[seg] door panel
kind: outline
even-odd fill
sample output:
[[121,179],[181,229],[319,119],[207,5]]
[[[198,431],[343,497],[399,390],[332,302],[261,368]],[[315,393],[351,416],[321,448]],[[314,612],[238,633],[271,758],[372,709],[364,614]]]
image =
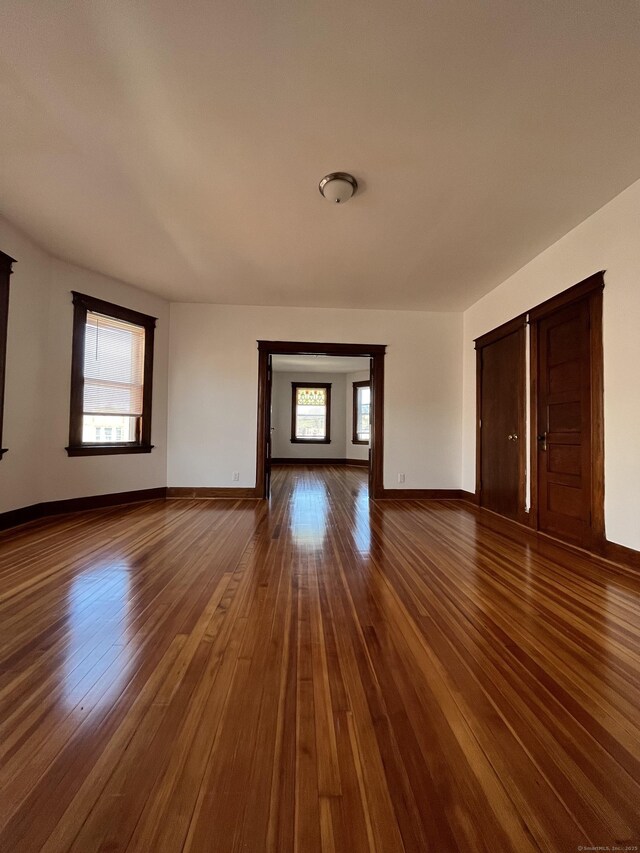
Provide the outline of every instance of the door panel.
[[524,325],[520,324],[516,330],[484,345],[479,348],[480,440],[480,505],[497,513],[515,519],[521,519],[524,513],[524,411],[525,337]]
[[591,387],[590,304],[586,298],[558,310],[537,321],[538,372],[538,529],[587,547],[590,545],[591,505]]
[[582,504],[580,492],[572,486],[561,484],[557,482],[550,482],[548,489],[548,504],[549,510],[553,513],[559,513],[574,518],[580,519],[582,512]]
[[[549,433],[563,434],[572,433],[579,433],[582,429],[582,406],[580,400],[565,402],[548,402],[547,408],[546,431]],[[549,392],[549,396],[564,396],[568,394],[573,396],[573,390],[569,388],[562,392],[558,392],[554,395]]]
[[580,447],[568,445],[555,445],[547,450],[548,454],[548,471],[557,474],[566,474],[574,476],[581,476],[582,472],[581,454]]
[[581,365],[581,360],[578,358],[559,364],[550,366],[549,371],[549,389],[552,394],[559,393],[570,390],[578,385],[579,381]]

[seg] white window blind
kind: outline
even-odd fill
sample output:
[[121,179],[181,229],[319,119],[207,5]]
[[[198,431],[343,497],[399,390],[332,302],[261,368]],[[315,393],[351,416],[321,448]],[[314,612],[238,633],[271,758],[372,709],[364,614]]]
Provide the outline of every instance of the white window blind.
[[145,328],[88,310],[86,324],[84,366],[84,394],[83,413],[90,415],[116,415],[141,417],[143,408],[143,387]]

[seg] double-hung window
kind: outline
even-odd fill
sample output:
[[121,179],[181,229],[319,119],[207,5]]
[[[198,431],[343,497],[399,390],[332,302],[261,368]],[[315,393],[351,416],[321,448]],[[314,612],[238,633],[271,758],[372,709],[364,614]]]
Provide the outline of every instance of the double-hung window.
[[73,292],[74,314],[71,393],[69,456],[151,452],[151,440],[151,412],[154,333],[156,318],[88,296]]
[[368,380],[353,383],[353,395],[352,444],[368,445],[370,442],[370,411],[371,393],[370,382]]
[[5,373],[7,342],[9,295],[9,281],[12,270],[12,266],[14,259],[0,251],[0,460],[6,451],[2,446],[2,436],[4,401]]
[[291,430],[291,443],[330,443],[331,383],[308,383],[292,382],[292,407]]

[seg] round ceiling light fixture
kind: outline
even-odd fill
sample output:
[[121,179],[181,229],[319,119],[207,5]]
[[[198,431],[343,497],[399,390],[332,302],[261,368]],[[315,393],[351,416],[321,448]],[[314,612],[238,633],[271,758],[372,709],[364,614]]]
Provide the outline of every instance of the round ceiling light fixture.
[[356,192],[358,185],[356,180],[352,175],[342,172],[334,172],[323,177],[319,184],[319,190],[323,197],[335,204],[346,203]]

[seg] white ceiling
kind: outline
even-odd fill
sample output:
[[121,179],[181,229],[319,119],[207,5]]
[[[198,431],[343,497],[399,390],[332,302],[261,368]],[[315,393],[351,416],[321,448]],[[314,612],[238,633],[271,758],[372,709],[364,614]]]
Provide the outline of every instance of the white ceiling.
[[[255,0],[112,0],[108,2],[4,0],[0,40],[0,211],[57,256],[125,280],[174,300],[245,304],[457,310],[467,306],[640,177],[640,4],[635,0],[284,0],[278,4]],[[330,170],[350,170],[360,182],[360,192],[345,206],[331,205],[318,194],[317,181]]]
[[369,370],[369,358],[364,357],[297,355],[273,355],[272,360],[272,368],[274,372],[323,373],[350,373]]

